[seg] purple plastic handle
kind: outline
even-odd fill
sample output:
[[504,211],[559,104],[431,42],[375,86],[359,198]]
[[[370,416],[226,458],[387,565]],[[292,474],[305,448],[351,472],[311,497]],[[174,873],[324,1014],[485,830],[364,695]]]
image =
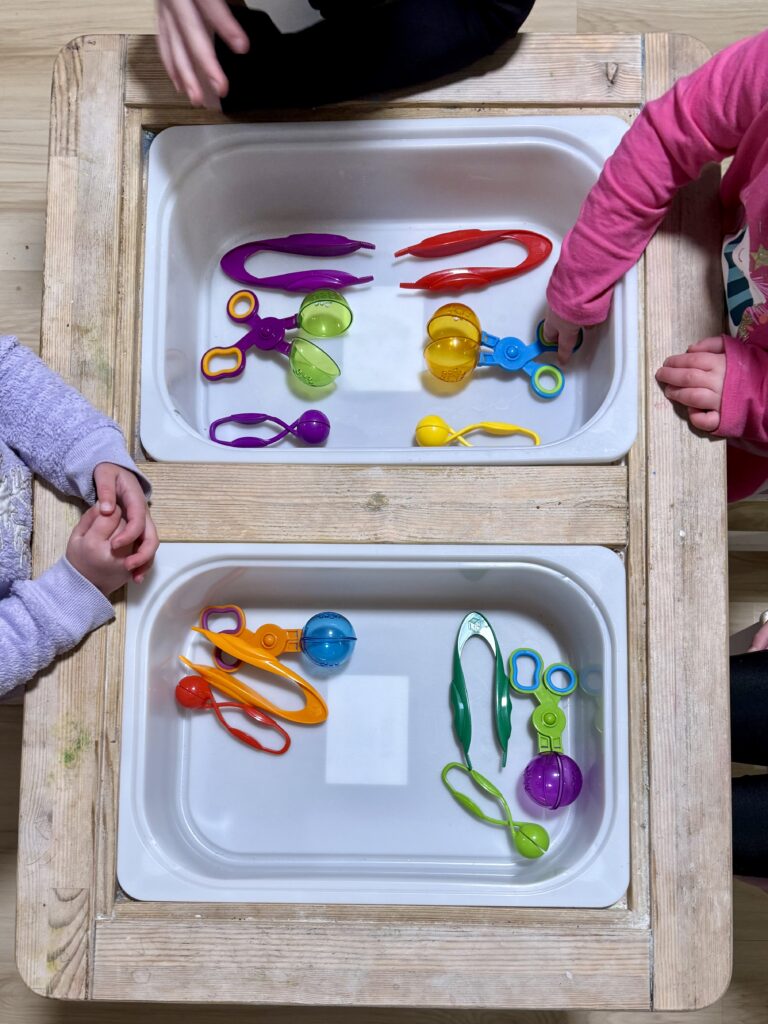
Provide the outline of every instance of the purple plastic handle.
[[[236,625],[232,628],[226,628],[215,631],[218,632],[237,635],[244,629],[246,624],[243,610],[238,606],[230,605],[214,606],[206,607],[201,615],[200,622],[201,629],[211,630],[210,619],[211,615],[228,615],[234,617]],[[229,660],[225,660],[223,653],[217,647],[214,651],[214,660],[218,667],[226,671],[236,671],[243,662],[228,656]]]
[[211,630],[210,621],[211,615],[230,615],[235,619],[236,625],[232,628],[219,630],[219,632],[231,634],[238,634],[245,626],[245,619],[242,610],[239,606],[229,605],[216,606],[215,605],[206,607],[201,615],[200,624],[201,628],[207,630]]
[[373,280],[372,276],[359,277],[337,270],[312,270],[295,272],[260,278],[251,275],[244,267],[248,258],[258,252],[269,251],[311,256],[327,256],[344,255],[360,249],[375,249],[372,243],[350,239],[340,235],[315,233],[306,233],[245,243],[230,250],[221,259],[220,266],[227,275],[240,283],[295,292],[308,292],[324,288],[341,289]]
[[[310,409],[301,414],[295,422],[289,425],[275,416],[259,413],[239,413],[218,419],[211,423],[209,429],[209,438],[219,444],[237,448],[260,448],[279,442],[291,433],[308,445],[322,444],[328,437],[330,430],[330,421],[320,410]],[[273,436],[266,439],[249,436],[239,437],[229,442],[216,437],[216,428],[225,423],[236,423],[244,425],[258,425],[266,422],[272,422],[283,428]]]

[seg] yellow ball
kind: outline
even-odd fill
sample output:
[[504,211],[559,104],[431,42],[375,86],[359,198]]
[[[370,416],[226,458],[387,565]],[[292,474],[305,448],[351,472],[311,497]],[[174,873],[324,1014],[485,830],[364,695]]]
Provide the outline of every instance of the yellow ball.
[[416,440],[419,445],[428,447],[445,445],[452,433],[451,429],[441,417],[436,415],[429,415],[422,418],[417,425],[415,431]]

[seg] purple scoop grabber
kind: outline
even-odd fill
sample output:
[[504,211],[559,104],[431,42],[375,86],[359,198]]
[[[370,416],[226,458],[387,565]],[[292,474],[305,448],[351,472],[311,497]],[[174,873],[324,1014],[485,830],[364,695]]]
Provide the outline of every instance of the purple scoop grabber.
[[[304,443],[310,445],[321,445],[327,438],[330,432],[330,422],[321,410],[311,409],[302,413],[294,422],[290,424],[275,416],[263,413],[239,413],[220,418],[211,423],[209,429],[209,438],[219,444],[237,448],[262,448],[279,442],[291,434]],[[217,436],[218,427],[228,423],[255,426],[267,423],[275,424],[279,429],[272,437],[262,438],[247,435],[238,437],[230,441],[224,440]]]
[[230,277],[240,283],[292,292],[308,292],[328,288],[338,290],[372,281],[374,276],[357,277],[346,272],[333,269],[325,270],[319,269],[299,271],[259,278],[249,273],[245,267],[246,260],[258,252],[277,252],[308,256],[328,257],[345,255],[361,249],[375,249],[372,243],[350,239],[340,235],[317,233],[304,233],[245,243],[228,251],[220,261],[221,268]]

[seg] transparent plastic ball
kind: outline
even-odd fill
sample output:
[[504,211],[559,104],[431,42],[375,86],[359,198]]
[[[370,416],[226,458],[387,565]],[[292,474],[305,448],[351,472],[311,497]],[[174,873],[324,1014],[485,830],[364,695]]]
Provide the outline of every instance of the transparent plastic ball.
[[342,665],[350,658],[357,640],[353,627],[347,618],[339,613],[327,611],[316,614],[309,619],[302,632],[301,643],[302,650],[310,660],[323,667],[334,667]]

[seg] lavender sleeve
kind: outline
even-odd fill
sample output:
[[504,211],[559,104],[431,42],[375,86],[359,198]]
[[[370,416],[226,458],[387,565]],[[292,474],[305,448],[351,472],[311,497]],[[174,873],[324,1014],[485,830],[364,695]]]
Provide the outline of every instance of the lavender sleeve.
[[136,474],[147,496],[151,493],[148,481],[141,475],[126,449],[122,433],[113,421],[96,410],[87,400],[49,368],[33,353],[11,336],[0,336],[0,436],[32,470],[63,493],[79,497],[91,505],[96,499],[93,477],[94,468],[101,462],[109,462],[125,468]]
[[0,696],[32,678],[61,654],[75,647],[85,635],[111,619],[114,614],[110,601],[71,565],[65,557],[37,578],[14,583],[8,596],[0,602]]

